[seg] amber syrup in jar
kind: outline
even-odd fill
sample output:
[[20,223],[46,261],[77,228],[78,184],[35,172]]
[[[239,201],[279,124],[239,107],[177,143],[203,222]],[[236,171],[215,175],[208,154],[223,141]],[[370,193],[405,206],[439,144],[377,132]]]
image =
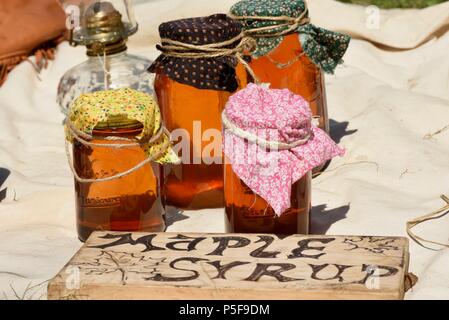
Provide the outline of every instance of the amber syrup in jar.
[[308,173],[298,181],[292,185],[291,198],[291,207],[279,217],[275,213],[272,207],[262,198],[253,192],[233,171],[231,164],[225,164],[225,196],[226,200],[225,213],[226,232],[235,233],[269,233],[282,235],[301,234],[309,234],[311,202],[311,172]]
[[258,58],[253,58],[250,64],[251,67],[261,82],[270,83],[270,88],[277,89],[288,89],[294,93],[303,96],[310,105],[313,116],[320,120],[318,127],[329,133],[329,123],[324,82],[324,73],[304,54],[299,40],[298,33],[293,33],[284,37],[284,39],[278,47],[266,55]]
[[[77,222],[78,236],[81,241],[85,241],[94,230],[123,231],[146,231],[153,232],[164,231],[165,225],[163,217],[164,209],[162,203],[158,178],[161,170],[160,165],[155,163],[149,163],[128,175],[113,180],[88,183],[82,183],[75,180]],[[86,179],[98,179],[113,176],[126,171],[145,160],[147,156],[139,146],[124,148],[114,148],[102,146],[86,146],[75,140],[73,147],[74,167],[78,175]],[[102,126],[98,126],[92,131],[93,140],[88,142],[105,144],[126,143],[122,140],[113,141],[104,139],[107,137],[112,137],[132,139],[142,133],[143,125],[136,124],[115,129]]]
[[[175,149],[177,143],[187,144],[188,148],[181,150],[178,154],[182,161],[179,165],[165,165],[163,169],[163,191],[165,204],[171,209],[194,210],[208,208],[219,208],[224,206],[223,180],[223,154],[221,148],[221,114],[228,99],[233,93],[229,91],[201,89],[175,81],[162,73],[157,73],[155,80],[155,88],[161,113],[166,127],[171,132]],[[247,85],[248,78],[247,71],[239,63],[236,68],[236,75],[240,89]],[[220,135],[213,137],[206,134],[210,128]],[[211,143],[218,144],[219,148],[211,148]],[[177,135],[179,129],[186,134]],[[189,151],[191,154],[183,154],[183,151]]]

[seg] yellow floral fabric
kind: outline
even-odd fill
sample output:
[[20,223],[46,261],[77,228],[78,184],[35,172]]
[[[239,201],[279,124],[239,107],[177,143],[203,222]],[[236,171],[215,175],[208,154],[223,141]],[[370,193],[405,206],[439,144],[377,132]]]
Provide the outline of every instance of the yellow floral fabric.
[[[141,139],[145,137],[151,137],[159,132],[162,125],[162,121],[160,111],[157,103],[153,97],[145,93],[128,88],[100,91],[84,94],[76,99],[71,106],[68,117],[73,126],[84,133],[91,135],[93,130],[99,123],[106,122],[112,117],[123,116],[131,120],[137,121],[143,125],[142,133],[136,139]],[[143,143],[142,147],[148,156],[152,157],[160,153],[161,149],[165,147],[170,138],[168,134],[163,133],[160,139],[152,143]],[[153,161],[163,164],[168,163],[178,163],[179,159],[172,149],[170,144],[168,149],[160,156]],[[72,143],[73,137],[67,127],[65,129],[67,139]]]

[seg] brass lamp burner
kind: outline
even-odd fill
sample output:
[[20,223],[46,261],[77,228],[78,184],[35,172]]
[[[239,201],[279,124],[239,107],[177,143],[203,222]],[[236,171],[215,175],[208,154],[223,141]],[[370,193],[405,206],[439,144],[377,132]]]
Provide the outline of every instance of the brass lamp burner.
[[85,24],[84,28],[85,28],[87,36],[90,39],[105,43],[115,42],[125,37],[126,31],[122,19],[122,15],[115,9],[111,3],[107,2],[97,2],[89,7],[86,11],[84,20]]
[[80,44],[87,46],[87,54],[90,56],[96,56],[104,54],[112,54],[124,51],[126,50],[126,42],[128,35],[128,31],[126,26],[122,20],[122,15],[119,11],[115,9],[112,3],[105,1],[100,1],[92,4],[88,7],[81,18],[81,30],[77,33],[70,33],[70,43],[75,46]]

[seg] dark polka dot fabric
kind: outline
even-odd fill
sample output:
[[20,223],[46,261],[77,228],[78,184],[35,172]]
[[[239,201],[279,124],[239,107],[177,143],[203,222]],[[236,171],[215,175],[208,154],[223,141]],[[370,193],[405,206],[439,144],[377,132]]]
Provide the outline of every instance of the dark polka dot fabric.
[[[238,83],[236,77],[235,69],[237,62],[236,57],[200,58],[181,58],[168,56],[162,53],[155,61],[149,69],[150,72],[164,73],[173,80],[185,84],[201,89],[208,89],[233,92],[238,89]],[[242,27],[240,23],[230,18],[224,14],[216,14],[210,16],[177,20],[164,23],[159,26],[159,31],[161,39],[165,38],[185,43],[197,45],[202,45],[216,43],[220,43],[236,37],[242,32]],[[236,41],[230,48],[235,47],[240,41]],[[158,49],[162,51],[159,45]]]

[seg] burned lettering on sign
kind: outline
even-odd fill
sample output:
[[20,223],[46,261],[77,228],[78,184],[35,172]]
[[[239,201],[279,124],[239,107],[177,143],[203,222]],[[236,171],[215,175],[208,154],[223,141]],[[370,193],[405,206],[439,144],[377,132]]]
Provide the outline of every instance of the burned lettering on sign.
[[179,258],[172,261],[171,261],[169,265],[172,269],[180,271],[187,271],[192,273],[192,275],[191,276],[181,277],[169,277],[165,276],[160,273],[156,273],[154,276],[145,278],[144,279],[149,281],[168,282],[181,282],[194,280],[198,278],[199,276],[199,272],[195,270],[189,269],[184,269],[176,267],[176,263],[183,261],[188,261],[194,264],[201,261],[207,261],[207,259],[198,258],[190,257],[182,257],[184,258]]
[[124,234],[107,234],[99,238],[104,239],[118,239],[111,243],[100,245],[94,246],[90,246],[90,248],[94,248],[105,249],[116,246],[129,244],[130,245],[136,245],[141,244],[145,246],[145,249],[141,252],[147,252],[157,250],[165,250],[164,248],[158,247],[152,244],[153,239],[158,235],[152,234],[140,237],[134,240],[131,233]]
[[225,275],[227,271],[228,271],[238,266],[249,264],[251,262],[236,261],[223,265],[222,266],[221,261],[214,261],[210,262],[206,262],[210,265],[214,266],[217,269],[218,275],[211,279],[226,279]]
[[317,259],[326,254],[322,252],[322,253],[314,255],[310,255],[304,254],[304,251],[313,250],[319,251],[323,251],[326,247],[324,246],[316,247],[312,247],[308,245],[313,242],[318,242],[323,244],[327,244],[335,240],[335,238],[312,238],[308,239],[302,240],[298,242],[298,248],[292,250],[291,254],[289,256],[288,254],[288,259],[304,258]]
[[[101,249],[99,256],[89,263],[72,262],[89,276],[115,274],[119,282],[124,285],[131,279],[164,283],[172,282],[179,283],[193,281],[205,276],[215,284],[224,280],[237,281],[262,282],[269,281],[283,283],[315,280],[328,285],[365,285],[374,279],[394,276],[401,270],[397,268],[383,265],[373,266],[367,263],[352,265],[338,262],[332,263],[327,260],[332,254],[331,248],[344,246],[339,249],[344,253],[356,250],[364,250],[372,256],[382,254],[389,250],[402,250],[395,242],[395,238],[379,237],[319,237],[319,236],[281,239],[274,235],[190,235],[178,234],[174,235],[148,234],[139,236],[134,239],[132,233],[115,234],[107,233],[97,238],[110,240],[113,242],[87,247],[91,249]],[[134,248],[140,251],[132,253],[121,248],[116,252],[114,247],[124,245],[143,245],[143,249]],[[279,241],[284,241],[282,248],[275,246],[279,251],[268,249]],[[327,254],[326,263],[318,263]],[[279,259],[282,254],[287,263]],[[338,243],[329,245],[337,239]],[[290,246],[285,248],[284,242]],[[374,268],[375,274],[369,269]],[[169,250],[177,252],[171,254]]]
[[[244,281],[253,281],[257,282],[260,278],[264,276],[268,276],[273,278],[280,282],[287,282],[304,280],[305,279],[293,278],[282,275],[282,273],[296,268],[296,265],[288,263],[257,263],[256,267],[254,271],[248,278],[244,279]],[[277,267],[279,268],[269,271],[270,267]]]
[[[173,240],[181,240],[179,241],[173,241],[166,244],[166,248],[176,251],[185,251],[189,252],[195,250],[196,250],[196,246],[202,241],[208,238],[204,237],[191,237],[180,234],[176,236],[168,239]],[[180,244],[187,244],[186,248],[179,248],[175,246]]]
[[[331,264],[328,263],[320,265],[309,264],[309,265],[312,269],[312,271],[311,278],[315,280],[325,281],[338,280],[339,282],[343,282],[345,280],[342,276],[343,272],[347,269],[352,267],[354,267],[349,265]],[[328,266],[335,267],[337,270],[336,274],[331,277],[325,278],[320,278],[318,275],[320,272],[328,268],[330,267]]]
[[[353,282],[351,283],[366,285],[366,284],[368,280],[369,279],[373,277],[383,278],[384,277],[388,277],[396,275],[399,271],[398,269],[394,267],[378,265],[375,266],[364,264],[362,266],[362,271],[366,274],[364,278],[362,280]],[[382,274],[381,275],[380,270],[385,270],[386,272]],[[374,274],[375,271],[377,271],[377,274]]]
[[[214,242],[215,243],[219,243],[218,247],[212,252],[206,255],[214,255],[223,256],[223,252],[228,248],[240,248],[248,246],[251,242],[248,238],[236,236],[228,236],[226,237],[214,237],[212,238]],[[231,241],[235,242],[233,243],[235,244],[230,244]]]
[[256,258],[276,258],[278,254],[282,253],[279,251],[273,251],[269,252],[265,251],[264,250],[274,242],[275,238],[271,236],[265,235],[259,235],[259,240],[254,243],[257,243],[264,242],[264,245],[256,249],[250,253],[250,256]]

